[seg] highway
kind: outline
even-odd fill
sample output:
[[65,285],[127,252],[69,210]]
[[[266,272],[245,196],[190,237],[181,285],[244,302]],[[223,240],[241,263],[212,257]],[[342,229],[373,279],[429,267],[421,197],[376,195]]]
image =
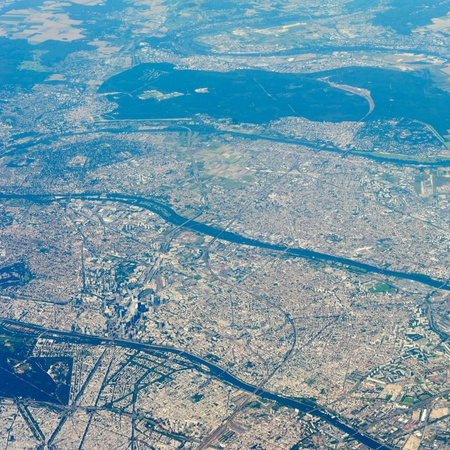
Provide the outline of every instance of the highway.
[[221,229],[181,216],[170,207],[150,198],[117,193],[94,193],[46,195],[29,195],[0,193],[0,199],[22,199],[38,203],[47,203],[61,201],[69,201],[73,199],[80,199],[88,201],[107,202],[119,202],[149,210],[155,213],[168,222],[178,227],[183,228],[221,240],[238,244],[261,248],[301,258],[329,263],[336,263],[365,272],[378,274],[417,282],[435,288],[450,291],[450,285],[448,281],[435,279],[421,273],[411,273],[385,269],[355,260],[318,252],[298,247],[296,248],[273,244],[241,236],[236,233]]
[[[14,333],[25,333],[29,338],[31,329],[35,331],[42,337],[53,339],[60,339],[78,344],[101,345],[114,345],[146,352],[164,352],[178,355],[194,363],[194,368],[206,372],[222,381],[230,384],[237,388],[263,398],[274,401],[281,405],[299,410],[304,413],[308,413],[329,423],[370,448],[380,450],[393,450],[390,446],[383,444],[353,428],[342,419],[322,407],[307,404],[291,398],[281,396],[245,382],[210,361],[178,348],[138,342],[130,340],[68,332],[47,328],[37,325],[6,319],[0,321],[4,326],[15,325]],[[22,331],[16,327],[23,327],[29,331]]]

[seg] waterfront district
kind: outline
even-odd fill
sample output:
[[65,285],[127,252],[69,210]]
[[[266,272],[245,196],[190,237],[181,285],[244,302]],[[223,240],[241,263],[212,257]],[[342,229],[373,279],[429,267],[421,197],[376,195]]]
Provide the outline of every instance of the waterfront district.
[[449,29],[448,3],[405,6],[399,2],[307,1],[300,11],[296,2],[164,2],[37,1],[28,7],[13,0],[3,2],[0,11],[0,39],[5,50],[0,82],[0,445],[10,450],[28,448],[71,449],[111,448],[198,449],[404,448],[408,450],[450,448],[450,347],[449,200],[450,196]]

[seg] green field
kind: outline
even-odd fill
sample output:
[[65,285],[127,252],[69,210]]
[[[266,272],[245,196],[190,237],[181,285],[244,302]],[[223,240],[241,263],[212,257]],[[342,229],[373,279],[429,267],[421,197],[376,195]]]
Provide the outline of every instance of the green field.
[[398,292],[396,288],[386,283],[380,282],[369,288],[369,292],[372,293],[382,293],[389,292],[393,293]]

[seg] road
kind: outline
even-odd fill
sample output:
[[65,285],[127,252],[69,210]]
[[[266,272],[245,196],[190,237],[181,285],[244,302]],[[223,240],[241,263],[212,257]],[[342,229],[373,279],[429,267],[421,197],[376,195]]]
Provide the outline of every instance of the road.
[[[152,352],[156,351],[170,353],[178,355],[194,363],[199,371],[198,364],[204,370],[208,369],[209,374],[244,391],[263,398],[274,401],[284,406],[297,409],[304,413],[308,413],[330,423],[356,440],[364,444],[371,449],[384,450],[392,450],[392,447],[379,442],[347,424],[343,419],[336,416],[322,407],[310,405],[291,398],[284,397],[249,384],[241,380],[228,372],[218,365],[207,360],[178,348],[137,342],[136,341],[91,335],[72,332],[66,332],[58,330],[45,328],[38,325],[20,322],[7,319],[3,319],[1,322],[6,328],[9,324],[17,326],[22,326],[30,330],[34,330],[39,333],[45,332],[47,338],[59,339],[80,344],[101,345],[114,345],[146,352]],[[21,330],[15,329],[16,334]],[[28,331],[27,336],[31,335]]]
[[325,82],[330,86],[344,91],[349,92],[362,97],[368,102],[369,106],[369,110],[367,114],[359,121],[361,121],[365,118],[370,114],[371,114],[375,107],[375,104],[372,98],[369,90],[362,88],[352,86],[343,84],[340,84],[329,81],[329,77],[321,78],[317,80]]
[[359,271],[378,274],[417,282],[431,287],[450,291],[450,285],[448,281],[435,279],[421,273],[410,273],[386,269],[358,261],[305,249],[300,247],[294,248],[268,243],[254,239],[244,237],[236,233],[213,227],[195,220],[186,218],[178,214],[171,208],[151,198],[115,193],[106,194],[98,193],[39,195],[29,195],[0,193],[0,199],[21,199],[43,204],[60,201],[67,201],[71,199],[80,199],[88,201],[109,202],[119,202],[149,210],[155,213],[168,222],[178,227],[189,229],[195,232],[233,243],[266,249],[296,257],[328,263],[337,263]]

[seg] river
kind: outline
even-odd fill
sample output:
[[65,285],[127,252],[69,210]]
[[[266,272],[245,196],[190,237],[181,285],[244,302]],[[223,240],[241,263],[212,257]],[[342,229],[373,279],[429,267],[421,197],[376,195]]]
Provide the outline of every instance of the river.
[[76,198],[89,201],[110,202],[118,202],[140,207],[152,211],[171,224],[228,242],[271,250],[285,254],[310,260],[341,264],[361,271],[399,278],[417,282],[431,287],[450,291],[450,284],[446,281],[434,279],[425,274],[404,272],[385,269],[359,261],[318,252],[299,247],[295,248],[272,244],[254,239],[244,237],[238,234],[224,230],[193,220],[184,217],[178,214],[171,208],[153,199],[116,193],[106,194],[95,193],[50,195],[28,195],[0,193],[0,198],[13,199],[23,199],[35,202],[51,202]]
[[240,389],[266,399],[274,401],[284,406],[297,409],[304,413],[308,413],[328,422],[340,430],[348,434],[357,441],[362,443],[372,449],[385,450],[391,450],[392,448],[381,443],[346,424],[343,419],[336,416],[322,407],[309,405],[300,401],[290,398],[284,397],[249,384],[241,380],[214,363],[180,349],[172,347],[141,343],[133,341],[121,339],[117,339],[48,329],[34,324],[27,324],[11,320],[2,320],[6,324],[13,324],[36,330],[41,334],[43,332],[50,338],[57,338],[78,343],[86,343],[92,345],[105,345],[109,343],[127,348],[150,352],[159,351],[178,355],[197,365],[203,366],[209,369],[210,373],[215,377]]

